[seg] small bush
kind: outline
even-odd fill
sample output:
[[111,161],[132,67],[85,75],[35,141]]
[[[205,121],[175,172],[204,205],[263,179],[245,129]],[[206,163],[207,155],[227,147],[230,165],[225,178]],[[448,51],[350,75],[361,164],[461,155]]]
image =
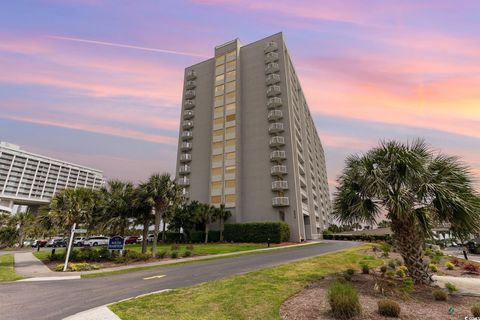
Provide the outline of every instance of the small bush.
[[161,251],[157,253],[157,258],[162,259],[166,257],[167,253],[167,251]]
[[395,273],[398,277],[403,279],[404,278],[406,277],[406,273],[404,269],[402,268],[398,268],[395,272]]
[[285,222],[250,222],[248,223],[226,224],[224,228],[224,237],[226,242],[242,242],[265,243],[269,241],[272,243],[277,243],[289,241],[290,237],[290,230],[288,224]]
[[344,272],[344,276],[345,280],[350,281],[351,281],[352,277],[355,273],[355,270],[350,268],[348,269]]
[[390,299],[382,299],[378,301],[378,311],[380,315],[387,317],[393,317],[397,318],[400,314],[401,309],[399,304],[397,302]]
[[453,270],[455,266],[454,264],[450,262],[446,262],[445,267],[449,270]]
[[373,253],[374,252],[377,252],[378,250],[378,248],[375,244],[372,248]]
[[476,303],[478,304],[473,305],[471,309],[472,315],[475,317],[480,317],[480,303]]
[[192,251],[194,250],[194,246],[192,244],[188,244],[186,247],[187,250]]
[[458,291],[457,287],[453,283],[447,282],[446,284],[445,282],[445,287],[450,294],[452,294]]
[[396,264],[394,260],[389,260],[388,265],[388,266],[390,269],[394,269],[396,268]]
[[55,271],[60,272],[58,271],[63,271],[64,265],[65,264],[57,264],[55,268]]
[[383,275],[384,274],[387,272],[387,266],[383,265],[380,267],[380,270]]
[[395,275],[395,271],[391,270],[389,270],[386,272],[386,276],[389,278],[391,278]]
[[480,273],[480,268],[475,264],[468,262],[470,263],[466,263],[463,265],[463,269],[469,273],[476,274]]
[[171,245],[171,250],[174,251],[179,251],[180,247],[180,245],[175,243]]
[[403,280],[403,284],[405,289],[407,289],[407,291],[411,291],[414,287],[414,282],[413,278],[409,277],[405,277]]
[[385,242],[384,241],[381,245],[381,249],[383,253],[383,255],[384,257],[388,257],[390,252],[391,252],[392,247],[389,243]]
[[177,251],[173,251],[170,253],[170,257],[173,259],[179,258],[178,257],[178,253]]
[[429,264],[429,269],[433,272],[437,272],[438,270],[438,266],[436,264],[432,263]]
[[456,257],[452,257],[454,258],[451,258],[451,264],[452,262],[455,266],[459,267],[462,263],[461,260]]
[[368,264],[364,263],[362,264],[361,265],[361,269],[363,274],[369,274],[370,270],[370,268]]
[[338,319],[349,319],[361,313],[361,307],[357,291],[350,284],[337,281],[330,286],[327,293],[328,299],[333,316]]
[[69,270],[74,271],[85,271],[96,270],[100,268],[98,266],[87,263],[73,263],[68,265]]
[[188,250],[186,250],[183,255],[184,257],[188,257],[192,256],[192,252]]
[[444,290],[440,289],[434,289],[432,293],[436,301],[446,301],[447,299],[447,294]]

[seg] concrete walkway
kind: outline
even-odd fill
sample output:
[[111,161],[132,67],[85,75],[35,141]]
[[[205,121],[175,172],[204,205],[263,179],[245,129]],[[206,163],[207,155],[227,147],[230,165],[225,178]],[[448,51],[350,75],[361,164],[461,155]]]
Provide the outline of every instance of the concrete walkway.
[[445,283],[449,282],[455,285],[459,291],[457,291],[461,294],[480,296],[480,278],[455,277],[451,276],[440,276],[434,275],[433,278],[435,280],[435,284],[443,288],[445,287]]
[[14,267],[16,273],[26,277],[44,277],[53,276],[56,274],[50,270],[46,265],[37,258],[30,252],[23,252],[21,253],[15,253],[14,258]]

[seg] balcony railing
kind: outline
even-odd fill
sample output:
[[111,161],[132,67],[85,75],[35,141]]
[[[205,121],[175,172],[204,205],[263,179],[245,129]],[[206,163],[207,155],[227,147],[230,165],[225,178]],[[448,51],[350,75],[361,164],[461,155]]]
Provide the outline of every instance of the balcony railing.
[[193,132],[189,131],[183,131],[181,135],[182,140],[189,140],[193,138]]
[[278,74],[269,74],[266,78],[266,83],[269,85],[275,84],[280,82],[280,75]]
[[281,180],[283,181],[273,181],[272,184],[272,191],[279,191],[288,190],[288,182],[285,180]]
[[283,123],[279,122],[274,123],[270,124],[269,128],[269,132],[270,134],[274,134],[279,133],[284,131],[284,127]]
[[269,86],[267,90],[267,96],[270,97],[276,96],[281,94],[281,90],[280,86],[276,85],[271,85],[273,86]]
[[274,73],[279,71],[279,64],[274,62],[267,64],[266,69],[265,67],[265,72],[268,74]]
[[188,90],[185,92],[185,96],[187,99],[194,98],[196,94],[195,91],[196,90]]
[[183,151],[187,151],[192,149],[193,144],[189,142],[182,142],[181,145],[180,149]]
[[282,104],[282,99],[279,97],[271,97],[273,98],[269,98],[267,102],[267,108],[270,109],[277,107],[280,107]]
[[186,165],[179,167],[179,172],[181,175],[185,175],[190,173],[191,171],[190,166]]
[[183,153],[185,154],[181,154],[180,159],[181,162],[190,162],[192,159],[192,155],[188,153]]
[[276,151],[272,151],[270,155],[270,160],[273,161],[282,161],[286,159],[286,152],[282,150],[274,150]]
[[280,207],[289,206],[289,198],[287,197],[276,197],[272,198],[272,206],[276,207]]
[[196,81],[194,80],[190,80],[186,82],[186,88],[188,89],[192,89],[196,87]]
[[190,184],[190,179],[185,177],[184,178],[178,179],[178,184],[181,186],[189,186]]
[[184,119],[192,119],[194,116],[194,111],[190,110],[186,111],[185,111],[184,115]]
[[184,105],[185,109],[191,109],[195,107],[195,100],[189,100],[191,99],[187,100],[186,100]]
[[182,125],[183,129],[189,129],[193,128],[193,121],[186,120],[184,121],[183,121]]
[[279,54],[276,52],[270,52],[265,55],[265,62],[268,63],[276,61],[279,59]]
[[276,42],[270,41],[272,42],[269,42],[266,46],[264,50],[265,53],[267,53],[278,50],[278,44]]
[[285,145],[285,138],[282,136],[275,136],[270,139],[270,144],[269,142],[270,147],[279,147]]
[[283,114],[281,110],[273,110],[268,113],[268,120],[271,121],[275,121],[279,120],[283,118]]
[[186,76],[187,78],[187,80],[192,80],[196,78],[197,77],[197,73],[193,70],[189,70],[191,71],[188,71]]
[[287,167],[284,165],[276,165],[271,167],[271,175],[286,175],[287,173]]

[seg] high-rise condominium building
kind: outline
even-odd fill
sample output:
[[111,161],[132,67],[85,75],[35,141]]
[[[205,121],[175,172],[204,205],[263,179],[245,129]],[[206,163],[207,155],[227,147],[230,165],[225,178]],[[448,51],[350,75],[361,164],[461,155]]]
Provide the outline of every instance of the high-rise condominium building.
[[216,47],[212,58],[186,68],[184,86],[177,161],[177,173],[178,183],[184,186],[185,194],[188,198],[217,206],[223,204],[234,214],[229,222],[274,221],[282,220],[287,222],[291,229],[291,239],[295,241],[320,238],[323,230],[330,222],[330,201],[323,149],[282,34],[282,32],[244,46],[237,39]]
[[84,187],[94,189],[101,187],[104,183],[104,179],[101,171],[55,159],[35,154],[21,150],[19,146],[0,141],[0,211],[12,212],[14,204],[31,206],[35,207],[49,202],[53,195],[60,190],[67,188],[71,188]]

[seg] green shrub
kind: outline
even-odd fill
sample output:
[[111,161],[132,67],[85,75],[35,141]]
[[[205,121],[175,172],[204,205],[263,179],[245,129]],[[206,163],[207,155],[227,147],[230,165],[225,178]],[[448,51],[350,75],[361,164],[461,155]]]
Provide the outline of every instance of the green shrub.
[[171,245],[171,251],[178,251],[180,249],[180,245],[175,243]]
[[57,264],[55,268],[55,272],[56,271],[58,272],[63,271],[64,265],[65,264]]
[[101,260],[110,260],[112,255],[111,251],[106,247],[103,247],[98,250],[98,258]]
[[369,274],[370,270],[370,268],[368,264],[364,263],[361,264],[361,269],[363,274]]
[[385,242],[384,241],[381,245],[381,249],[383,253],[383,255],[384,257],[388,257],[390,252],[391,252],[392,247],[389,243]]
[[434,297],[435,300],[440,301],[446,301],[447,299],[447,294],[444,290],[440,289],[434,289],[432,293]]
[[178,257],[178,253],[177,251],[173,251],[170,253],[170,257],[173,259],[179,258]]
[[389,270],[386,272],[386,276],[390,278],[391,278],[395,275],[395,271],[393,270]]
[[403,268],[398,268],[395,272],[395,273],[398,277],[403,279],[404,278],[406,277],[406,273]]
[[355,270],[351,268],[350,268],[346,270],[345,269],[344,276],[345,280],[350,281],[351,281],[352,277],[355,273]]
[[388,265],[388,266],[390,269],[394,269],[396,268],[396,264],[394,260],[389,260]]
[[409,277],[405,277],[403,280],[404,291],[405,290],[407,292],[411,292],[414,288],[414,282],[413,278]]
[[290,237],[290,230],[287,223],[279,221],[280,222],[256,222],[233,224],[226,224],[224,230],[224,237],[226,242],[241,242],[264,243],[266,242],[277,243],[289,241]]
[[166,257],[167,253],[167,251],[159,251],[161,252],[157,252],[157,258],[162,259]]
[[328,240],[338,240],[357,241],[385,241],[391,244],[392,240],[392,239],[390,235],[372,235],[368,236],[368,240],[365,237],[365,235],[357,235],[335,234],[328,234],[323,233],[323,239]]
[[445,265],[448,270],[453,270],[455,266],[454,264],[450,262],[446,262],[446,263]]
[[380,270],[383,275],[384,274],[387,272],[387,266],[383,265],[380,267]]
[[448,282],[446,284],[445,282],[445,287],[450,294],[452,294],[458,291],[458,289],[455,285],[455,284]]
[[473,316],[476,317],[480,317],[480,303],[476,303],[476,304],[472,306],[471,311]]
[[99,268],[98,266],[87,263],[72,263],[68,265],[68,268],[72,271],[83,271],[98,270]]
[[438,270],[438,266],[436,264],[432,263],[429,264],[429,269],[433,272],[437,272]]
[[[194,231],[190,232],[190,241],[194,243],[203,243],[205,240],[205,232],[203,231]],[[219,242],[220,240],[220,231],[212,230],[210,230],[208,234],[208,242]]]
[[349,319],[361,313],[361,307],[357,291],[350,284],[337,281],[332,284],[329,288],[327,293],[328,299],[333,316],[338,319]]
[[399,304],[397,302],[390,299],[382,299],[378,301],[378,311],[380,315],[387,317],[393,317],[398,318],[400,314],[401,309]]
[[192,252],[188,250],[186,250],[183,255],[184,257],[188,257],[192,256]]
[[188,244],[186,247],[187,250],[192,251],[194,250],[194,246],[192,244]]

